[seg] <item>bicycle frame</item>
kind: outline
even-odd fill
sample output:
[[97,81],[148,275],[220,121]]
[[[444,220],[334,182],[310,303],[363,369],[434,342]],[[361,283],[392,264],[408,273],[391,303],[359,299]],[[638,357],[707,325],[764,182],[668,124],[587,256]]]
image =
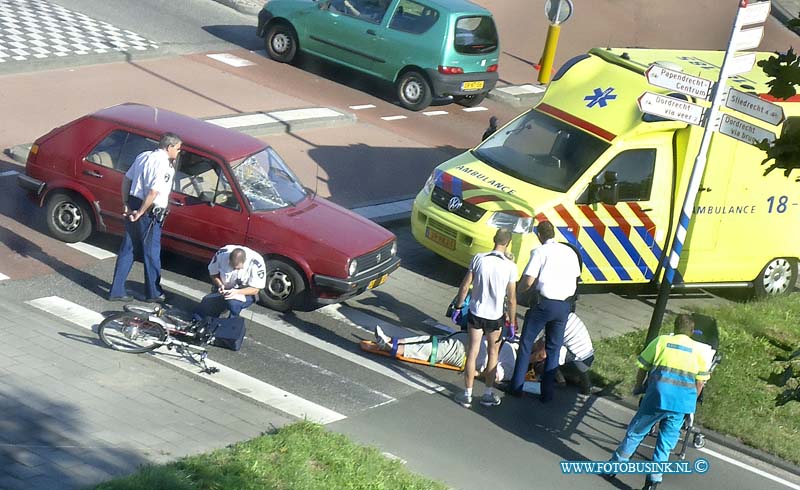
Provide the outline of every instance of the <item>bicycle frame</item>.
[[133,305],[126,305],[122,308],[126,311],[144,315],[148,315],[148,320],[158,324],[167,332],[166,340],[153,342],[161,347],[165,347],[170,351],[174,349],[179,354],[180,354],[192,362],[201,366],[204,373],[213,374],[220,371],[215,367],[210,367],[205,363],[208,356],[207,346],[208,342],[212,340],[213,336],[206,338],[199,346],[176,338],[173,335],[178,335],[193,338],[197,337],[196,331],[179,327],[177,323],[186,323],[185,321],[166,313],[166,309],[158,305],[152,309]]

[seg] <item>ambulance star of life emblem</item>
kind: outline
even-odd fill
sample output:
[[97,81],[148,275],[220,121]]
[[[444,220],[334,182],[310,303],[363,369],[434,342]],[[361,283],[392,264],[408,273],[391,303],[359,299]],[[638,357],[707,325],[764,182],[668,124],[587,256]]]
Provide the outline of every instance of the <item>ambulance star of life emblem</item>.
[[449,211],[454,212],[461,208],[463,203],[461,199],[457,196],[454,196],[449,200],[448,205],[448,209]]

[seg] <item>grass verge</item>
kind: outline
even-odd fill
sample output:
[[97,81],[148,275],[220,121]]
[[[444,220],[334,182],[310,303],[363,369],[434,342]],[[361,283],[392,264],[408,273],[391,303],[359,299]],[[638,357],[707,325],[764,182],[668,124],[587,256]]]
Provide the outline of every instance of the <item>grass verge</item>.
[[324,489],[359,490],[401,489],[405,490],[446,489],[444,485],[409,472],[399,461],[387,459],[375,449],[359,446],[348,440],[345,436],[328,432],[321,426],[307,422],[299,422],[280,429],[274,433],[266,435],[206,454],[188,457],[170,464],[142,468],[137,474],[99,484],[95,490],[130,490],[153,489],[188,490],[257,490],[265,489],[290,490],[320,490]]
[[[800,402],[793,401],[778,407],[775,400],[783,390],[769,381],[778,366],[777,360],[784,359],[793,351],[800,348],[800,302],[797,293],[783,297],[698,311],[716,317],[720,331],[720,349],[725,359],[716,369],[707,385],[704,404],[698,406],[697,420],[702,426],[737,438],[749,445],[800,465]],[[596,343],[596,360],[592,367],[598,385],[606,386],[617,395],[630,396],[636,373],[635,358],[643,347],[646,331],[642,330],[618,337],[605,339]],[[662,333],[672,333],[672,318],[667,318],[661,329]]]

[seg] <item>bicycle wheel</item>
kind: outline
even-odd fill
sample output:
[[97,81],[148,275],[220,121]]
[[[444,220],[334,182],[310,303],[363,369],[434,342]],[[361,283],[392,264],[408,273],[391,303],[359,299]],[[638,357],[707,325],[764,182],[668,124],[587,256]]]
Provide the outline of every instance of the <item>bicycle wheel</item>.
[[168,334],[161,325],[150,320],[148,316],[132,312],[119,312],[106,318],[98,325],[98,335],[105,344],[115,350],[130,353],[143,353],[153,350],[166,340]]

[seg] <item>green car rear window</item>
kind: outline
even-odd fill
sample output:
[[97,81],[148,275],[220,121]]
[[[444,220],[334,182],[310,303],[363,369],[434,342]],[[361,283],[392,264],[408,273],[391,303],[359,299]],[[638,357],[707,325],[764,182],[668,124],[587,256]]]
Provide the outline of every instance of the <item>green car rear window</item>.
[[472,16],[468,17],[462,17],[457,20],[455,28],[455,49],[458,53],[467,54],[481,54],[494,51],[497,47],[498,41],[497,32],[492,17],[488,16]]

